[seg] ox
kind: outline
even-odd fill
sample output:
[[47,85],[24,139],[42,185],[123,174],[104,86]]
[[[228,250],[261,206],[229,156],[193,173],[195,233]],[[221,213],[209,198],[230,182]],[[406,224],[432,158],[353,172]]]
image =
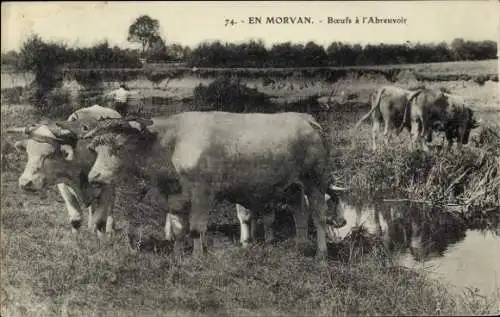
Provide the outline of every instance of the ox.
[[97,235],[101,236],[104,229],[111,234],[113,227],[112,209],[115,195],[114,186],[104,186],[100,189],[100,193],[95,193],[88,183],[87,175],[94,158],[93,154],[88,151],[83,141],[78,141],[78,137],[97,125],[98,120],[106,118],[120,118],[120,114],[112,109],[95,105],[91,107],[81,109],[70,115],[66,122],[62,122],[47,124],[40,124],[29,127],[7,129],[7,132],[16,133],[22,133],[29,138],[15,143],[16,150],[27,151],[28,160],[24,170],[18,181],[20,188],[26,191],[39,191],[49,185],[56,184],[59,191],[64,200],[73,232],[77,232],[81,225],[81,211],[84,207],[89,209],[88,225],[93,231],[97,229]]
[[448,94],[438,90],[430,89],[421,89],[414,94],[408,103],[405,109],[405,113],[410,113],[411,120],[412,142],[418,142],[423,143],[424,150],[429,150],[427,145],[423,140],[424,136],[429,143],[432,139],[432,133],[434,129],[444,131],[448,142],[448,149],[452,146],[454,137],[457,139],[457,145],[459,148],[463,144],[467,144],[471,130],[478,127],[480,122],[475,119],[472,109],[467,106],[462,98]]
[[373,123],[372,132],[372,147],[374,151],[377,149],[377,136],[380,132],[380,126],[384,123],[384,129],[383,134],[385,138],[385,144],[387,145],[391,137],[393,131],[397,136],[405,126],[410,132],[411,128],[410,122],[405,115],[406,106],[412,98],[419,90],[412,91],[394,86],[384,86],[378,89],[377,94],[373,94],[371,99],[372,105],[371,110],[362,117],[355,125],[355,131],[359,126],[359,125],[371,115]]
[[[318,257],[326,256],[326,226],[342,227],[345,223],[334,188],[329,186],[325,176],[329,150],[320,126],[310,115],[298,113],[259,114],[255,113],[240,114],[214,111],[210,112],[186,112],[167,117],[155,117],[149,123],[150,127],[146,129],[144,122],[120,120],[105,120],[96,128],[86,134],[86,138],[94,137],[89,147],[98,156],[88,175],[88,181],[101,184],[114,184],[122,169],[136,170],[145,169],[153,181],[174,168],[182,188],[182,193],[178,194],[176,204],[181,211],[189,209],[189,232],[194,241],[193,255],[204,254],[208,214],[217,199],[224,199],[242,206],[252,215],[255,210],[264,213],[266,203],[283,197],[285,190],[293,184],[300,184],[302,202],[307,196],[317,233]],[[308,215],[303,203],[295,211],[297,242],[306,240]],[[325,194],[329,195],[333,207],[328,217]],[[248,223],[242,231],[251,232],[250,223],[239,217],[243,224]],[[177,210],[169,210],[172,215]]]

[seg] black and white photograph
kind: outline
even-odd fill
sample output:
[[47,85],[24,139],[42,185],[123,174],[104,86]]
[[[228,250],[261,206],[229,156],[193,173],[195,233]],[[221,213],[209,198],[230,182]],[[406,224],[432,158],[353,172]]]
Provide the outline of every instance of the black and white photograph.
[[500,81],[500,0],[456,1],[41,1],[37,2],[3,1],[1,5],[1,96],[0,313],[1,317],[50,316],[240,316],[492,316],[500,314]]

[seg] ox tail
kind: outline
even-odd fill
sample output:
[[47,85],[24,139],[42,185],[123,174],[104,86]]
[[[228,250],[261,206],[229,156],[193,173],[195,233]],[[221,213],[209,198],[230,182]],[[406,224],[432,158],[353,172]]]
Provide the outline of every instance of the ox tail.
[[408,99],[406,103],[405,104],[403,116],[401,123],[397,130],[397,134],[401,133],[401,131],[403,130],[405,123],[411,119],[406,119],[409,114],[411,110],[410,108],[411,104],[416,97],[423,91],[422,89],[418,89],[410,94]]
[[379,108],[380,104],[381,97],[385,90],[385,88],[383,87],[381,88],[380,88],[377,94],[375,102],[372,105],[371,110],[367,113],[357,122],[355,126],[354,131],[358,129],[359,125],[365,120],[378,108]]
[[325,171],[321,171],[315,172],[321,175],[314,175],[313,179],[317,186],[323,190],[325,190],[324,194],[326,193],[331,195],[329,192],[329,186],[325,186],[331,182],[323,183],[322,179],[324,172],[329,170],[331,149],[330,148],[330,144],[327,137],[329,132],[329,128],[325,129],[313,118],[311,116],[308,120],[308,122],[313,129],[319,134],[324,150],[325,150],[324,165],[326,167]]
[[321,125],[311,116],[312,117],[308,118],[308,122],[315,131],[317,131],[321,138],[322,142],[323,145],[327,155],[327,158],[329,158],[330,152],[330,147],[327,138],[328,131],[325,131]]

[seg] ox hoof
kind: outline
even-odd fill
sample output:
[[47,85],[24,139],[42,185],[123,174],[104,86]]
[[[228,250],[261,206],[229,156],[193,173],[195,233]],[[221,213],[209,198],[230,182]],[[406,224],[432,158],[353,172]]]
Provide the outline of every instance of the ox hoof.
[[316,254],[316,259],[321,262],[326,262],[327,258],[327,251],[320,251],[318,250]]
[[113,230],[106,230],[106,236],[108,239],[112,239],[115,235],[115,231]]
[[313,256],[314,254],[314,246],[309,242],[300,240],[296,242],[296,249],[298,253],[307,256]]
[[74,231],[78,232],[81,226],[81,220],[72,220],[71,219],[70,224],[71,222],[72,232]]
[[96,230],[96,232],[98,239],[103,240],[105,236],[105,234],[100,230]]
[[246,241],[242,241],[241,244],[242,248],[249,248],[251,245],[252,244],[251,241],[247,240]]

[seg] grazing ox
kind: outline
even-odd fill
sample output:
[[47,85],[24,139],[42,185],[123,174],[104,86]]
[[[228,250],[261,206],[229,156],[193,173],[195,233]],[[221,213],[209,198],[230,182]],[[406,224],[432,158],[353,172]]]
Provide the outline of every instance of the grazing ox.
[[469,139],[470,131],[479,126],[479,123],[474,117],[473,111],[467,106],[462,98],[448,94],[438,90],[430,89],[422,89],[415,93],[406,107],[405,113],[410,113],[412,130],[412,142],[418,142],[423,143],[423,148],[428,151],[428,147],[423,138],[425,137],[427,142],[432,140],[432,133],[435,128],[440,127],[436,130],[444,131],[448,142],[448,148],[452,146],[454,137],[457,139],[457,146],[459,147],[463,144],[467,144]]
[[[89,181],[102,184],[114,184],[122,169],[143,170],[154,180],[174,169],[179,179],[182,190],[176,205],[184,209],[189,201],[189,231],[194,241],[193,254],[201,255],[205,249],[205,237],[209,213],[216,199],[224,199],[242,206],[249,210],[263,212],[266,202],[283,197],[285,191],[291,184],[298,184],[302,187],[301,201],[307,195],[313,220],[317,230],[318,256],[326,256],[326,225],[342,226],[346,223],[337,205],[336,193],[328,185],[325,175],[328,158],[328,147],[321,128],[310,115],[298,113],[260,114],[256,113],[240,114],[214,111],[210,112],[186,112],[167,117],[153,118],[148,129],[143,122],[116,119],[103,121],[85,136],[94,138],[88,147],[98,155],[88,175]],[[295,213],[298,242],[307,239],[307,216],[305,208],[298,208]],[[332,214],[327,216],[325,198],[327,192],[333,199]]]
[[406,106],[412,98],[419,90],[412,91],[394,86],[384,86],[378,89],[377,94],[372,95],[371,101],[372,105],[371,110],[358,121],[355,126],[355,131],[359,126],[359,125],[371,115],[373,123],[372,132],[372,147],[374,151],[377,149],[377,136],[380,132],[380,126],[384,123],[384,130],[383,134],[385,138],[385,144],[388,144],[393,130],[397,136],[405,126],[409,132],[411,128],[410,121],[405,115]]
[[26,191],[39,191],[49,185],[56,184],[59,191],[64,200],[72,227],[72,231],[76,233],[81,225],[81,209],[89,207],[89,228],[97,229],[97,233],[100,237],[106,224],[106,231],[111,233],[113,225],[112,210],[114,203],[114,186],[104,186],[100,189],[100,193],[90,187],[87,180],[87,175],[95,156],[89,152],[84,141],[78,141],[78,137],[97,125],[98,119],[109,118],[119,118],[120,114],[111,109],[95,105],[91,107],[81,109],[70,115],[68,121],[48,124],[41,124],[20,128],[10,128],[6,132],[22,133],[29,138],[15,143],[16,149],[26,151],[28,160],[24,170],[19,179],[19,187]]

